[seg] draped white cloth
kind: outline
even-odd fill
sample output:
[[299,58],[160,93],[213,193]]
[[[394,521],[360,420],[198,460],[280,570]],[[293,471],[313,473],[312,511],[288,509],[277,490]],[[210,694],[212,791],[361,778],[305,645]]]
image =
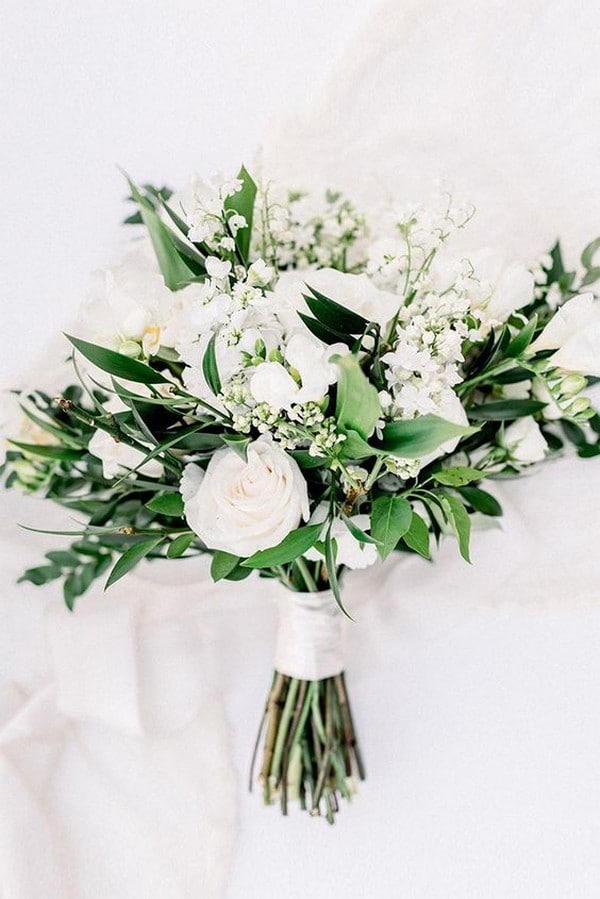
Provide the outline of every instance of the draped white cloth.
[[[55,591],[13,586],[17,574],[56,541],[15,532],[15,519],[48,527],[65,517],[15,496],[2,496],[2,543],[0,752],[0,895],[4,899],[165,899],[329,896],[524,899],[587,899],[600,891],[597,843],[600,837],[600,624],[598,535],[600,491],[597,462],[564,459],[528,477],[493,488],[507,509],[502,526],[475,535],[472,567],[463,564],[449,539],[435,565],[404,557],[349,580],[347,601],[358,623],[345,625],[350,689],[369,778],[333,830],[300,814],[285,820],[245,792],[248,759],[269,678],[275,631],[274,598],[261,582],[211,589],[200,565],[150,566],[103,597],[98,590],[69,616]],[[472,239],[530,259],[560,234],[575,248],[600,232],[599,151],[598,8],[570,0],[502,2],[407,0],[386,5],[353,47],[322,101],[300,115],[282,116],[264,150],[264,167],[287,181],[340,185],[366,204],[392,195],[424,199],[440,174],[479,206]]]

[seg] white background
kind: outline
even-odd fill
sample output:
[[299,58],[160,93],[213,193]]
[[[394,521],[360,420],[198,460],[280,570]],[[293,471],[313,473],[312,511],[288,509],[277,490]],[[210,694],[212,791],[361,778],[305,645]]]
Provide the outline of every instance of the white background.
[[0,386],[5,386],[39,352],[48,338],[65,326],[86,290],[89,271],[114,259],[123,238],[117,223],[124,217],[124,181],[115,166],[126,168],[135,180],[182,185],[191,174],[233,170],[252,156],[265,135],[270,119],[280,110],[308,102],[335,65],[348,42],[379,4],[376,0],[315,0],[209,3],[204,0],[171,0],[164,4],[118,0],[97,3],[42,0],[28,3],[12,0],[3,5],[0,74],[3,137],[0,152],[2,187],[0,294],[3,308],[0,363]]

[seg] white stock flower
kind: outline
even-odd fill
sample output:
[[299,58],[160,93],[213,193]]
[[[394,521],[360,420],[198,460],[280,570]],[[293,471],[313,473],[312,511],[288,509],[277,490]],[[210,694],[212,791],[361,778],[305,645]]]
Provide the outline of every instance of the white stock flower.
[[278,362],[265,362],[258,365],[250,380],[250,391],[256,402],[265,402],[274,410],[289,410],[292,405],[310,402],[319,402],[326,394],[330,385],[336,382],[338,374],[337,365],[329,361],[333,356],[348,353],[348,347],[344,344],[326,346],[308,334],[297,333],[292,336],[283,350],[285,360],[298,376],[298,381]]
[[530,415],[517,420],[506,428],[501,438],[502,444],[507,450],[512,461],[524,465],[532,464],[543,460],[547,450],[547,444],[537,423]]
[[233,449],[218,450],[212,457],[204,474],[198,466],[193,464],[186,466],[181,483],[186,518],[190,527],[209,548],[221,550],[243,557],[277,545],[309,515],[309,505],[307,485],[295,460],[264,436],[249,444],[246,462]]
[[531,352],[556,349],[549,361],[552,365],[568,371],[596,377],[600,376],[600,301],[590,292],[570,299],[559,309],[530,347]]
[[[354,537],[344,522],[340,518],[335,518],[331,526],[331,537],[335,540],[337,548],[336,561],[338,565],[344,565],[350,569],[364,569],[378,561],[379,557],[375,544],[371,543],[362,543]],[[359,514],[351,517],[352,523],[361,530],[367,533],[370,529],[370,520],[368,515]],[[311,523],[325,522],[328,508],[326,504],[320,504],[311,518]],[[314,546],[304,553],[305,558],[312,561],[321,561],[324,557]],[[320,538],[324,541],[327,530],[325,526]]]

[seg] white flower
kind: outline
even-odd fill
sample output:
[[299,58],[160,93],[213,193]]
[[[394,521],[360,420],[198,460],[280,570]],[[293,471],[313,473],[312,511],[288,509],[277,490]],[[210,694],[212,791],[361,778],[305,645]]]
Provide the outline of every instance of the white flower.
[[519,419],[505,429],[502,439],[502,443],[507,450],[512,461],[525,465],[544,460],[547,448],[547,444],[536,421],[530,416]]
[[[129,446],[122,441],[118,441],[105,431],[96,430],[88,444],[88,451],[102,461],[103,474],[106,479],[118,478],[136,467],[144,458],[146,453]],[[151,459],[137,469],[137,473],[146,477],[157,478],[161,477],[163,473],[163,466],[157,459]],[[116,397],[104,405],[105,411],[114,413],[122,411],[127,407]],[[150,452],[151,447],[147,447]]]
[[275,274],[273,268],[265,263],[263,259],[259,259],[249,266],[247,277],[247,284],[254,287],[264,287],[269,284]]
[[116,264],[94,273],[88,297],[82,308],[78,333],[100,344],[117,350],[129,341],[144,342],[147,354],[156,352],[160,343],[160,327],[167,316],[173,302],[173,295],[165,285],[149,240],[136,241]]
[[283,409],[288,409],[296,402],[300,387],[280,362],[263,362],[257,366],[250,380],[249,387],[251,395],[258,403],[265,402],[271,409],[279,411]]
[[472,307],[479,312],[484,323],[491,325],[504,322],[518,309],[530,303],[534,297],[534,277],[524,264],[514,263],[506,266],[502,256],[489,250],[485,250],[471,256],[470,259],[474,266],[476,275],[482,282],[487,282],[488,287],[483,298],[473,298]]
[[[331,527],[331,536],[335,541],[337,546],[336,563],[352,569],[364,569],[378,561],[379,557],[375,544],[371,543],[362,543],[354,537],[344,522],[340,518],[335,518]],[[361,530],[367,533],[370,529],[370,521],[368,515],[359,514],[351,517],[352,523]],[[311,523],[318,523],[326,520],[328,508],[326,504],[320,504],[311,518]],[[319,561],[324,557],[314,546],[304,553],[304,557],[312,561]],[[321,540],[325,539],[328,526],[325,526],[321,535]]]
[[234,235],[241,229],[246,227],[247,223],[246,219],[243,215],[239,214],[232,214],[228,219],[228,223],[231,230]]
[[303,294],[309,294],[308,285],[346,308],[359,314],[368,320],[378,322],[383,328],[396,312],[400,301],[396,295],[378,289],[366,274],[356,275],[344,273],[333,269],[319,269],[301,273],[294,271],[282,273],[272,295],[275,312],[288,330],[297,330],[300,322],[297,312],[310,312],[303,298]]
[[277,545],[309,515],[309,506],[307,485],[295,460],[275,445],[267,436],[259,438],[248,446],[246,462],[234,451],[230,449],[218,450],[211,459],[204,476],[198,466],[191,464],[185,467],[181,485],[186,518],[191,528],[209,548],[222,550],[243,557]]
[[296,404],[321,401],[326,394],[330,385],[336,382],[338,374],[338,367],[329,360],[335,355],[348,353],[348,347],[344,344],[326,346],[308,334],[298,333],[292,336],[283,351],[285,359],[297,376],[297,380],[278,362],[265,362],[258,365],[250,380],[250,391],[256,402],[266,402],[273,410],[289,409]]
[[221,281],[227,278],[232,269],[231,262],[218,259],[218,257],[208,256],[206,259],[205,264],[206,270],[209,276],[217,281]]
[[600,377],[600,300],[595,300],[593,293],[586,293],[569,300],[561,306],[539,336],[530,347],[531,352],[553,349],[557,350],[550,358],[550,364],[568,371],[593,376]]

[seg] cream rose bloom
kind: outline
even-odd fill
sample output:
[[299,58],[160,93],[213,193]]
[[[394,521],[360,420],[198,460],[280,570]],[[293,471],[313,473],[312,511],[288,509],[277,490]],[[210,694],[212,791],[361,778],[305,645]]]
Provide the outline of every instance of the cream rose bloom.
[[277,545],[304,520],[309,520],[309,506],[307,485],[295,460],[273,443],[269,437],[262,436],[248,446],[246,462],[234,450],[226,449],[215,452],[205,472],[195,464],[186,465],[181,482],[181,493],[183,498],[186,518],[190,527],[209,548],[228,552],[241,557],[248,557],[254,553]]
[[566,371],[600,377],[600,300],[595,299],[593,293],[586,293],[569,300],[560,308],[531,346],[529,351],[534,352],[542,350],[557,349],[550,359],[551,364]]

